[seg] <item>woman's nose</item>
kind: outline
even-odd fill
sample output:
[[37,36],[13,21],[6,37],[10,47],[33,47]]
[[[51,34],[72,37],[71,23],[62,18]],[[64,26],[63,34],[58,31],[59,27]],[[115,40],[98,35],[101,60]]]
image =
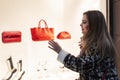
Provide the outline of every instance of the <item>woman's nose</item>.
[[79,25],[82,26],[82,24]]
[[80,25],[81,27],[81,24]]

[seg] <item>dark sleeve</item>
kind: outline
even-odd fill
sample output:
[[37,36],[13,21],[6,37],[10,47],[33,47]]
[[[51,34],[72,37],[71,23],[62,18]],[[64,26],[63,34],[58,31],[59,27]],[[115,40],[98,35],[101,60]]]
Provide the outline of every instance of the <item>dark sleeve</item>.
[[77,72],[81,72],[81,69],[83,71],[84,70],[91,69],[94,65],[94,57],[92,56],[76,57],[70,54],[68,54],[65,58],[63,62],[64,66],[72,70]]

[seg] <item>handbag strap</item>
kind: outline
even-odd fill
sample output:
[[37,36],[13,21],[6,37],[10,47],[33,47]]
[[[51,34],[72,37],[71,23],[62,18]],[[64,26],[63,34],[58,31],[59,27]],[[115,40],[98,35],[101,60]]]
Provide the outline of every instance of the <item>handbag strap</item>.
[[43,21],[46,28],[48,28],[48,26],[45,20],[43,19],[41,19],[38,24],[38,27],[41,27],[41,22]]

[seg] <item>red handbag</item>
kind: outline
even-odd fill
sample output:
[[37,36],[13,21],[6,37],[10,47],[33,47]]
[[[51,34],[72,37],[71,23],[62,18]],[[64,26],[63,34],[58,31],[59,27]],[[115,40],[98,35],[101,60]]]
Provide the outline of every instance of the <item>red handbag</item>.
[[59,39],[70,39],[71,37],[70,33],[66,31],[63,31],[61,32],[57,35],[58,40]]
[[6,31],[2,32],[2,42],[5,43],[17,42],[21,42],[21,32],[19,31]]
[[[31,28],[31,32],[32,40],[35,41],[39,41],[52,40],[54,39],[54,28],[48,28],[48,26],[45,20],[43,19],[42,18],[39,22],[38,27]],[[42,20],[44,22],[45,28],[41,28],[41,24]]]

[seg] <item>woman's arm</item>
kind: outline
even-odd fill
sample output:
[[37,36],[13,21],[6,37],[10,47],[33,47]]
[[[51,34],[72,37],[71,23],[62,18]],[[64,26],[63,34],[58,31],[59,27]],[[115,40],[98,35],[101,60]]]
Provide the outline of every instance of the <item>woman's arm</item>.
[[81,69],[82,71],[91,69],[94,65],[94,58],[93,57],[95,56],[86,56],[80,57],[76,57],[63,50],[61,50],[59,54],[57,59],[59,59],[57,60],[64,64],[64,66],[76,72],[81,72]]
[[48,42],[49,46],[49,48],[53,50],[57,53],[58,53],[58,59],[57,57],[58,61],[59,61],[65,65],[65,67],[66,67],[74,71],[79,72],[82,70],[90,69],[93,65],[94,64],[94,60],[93,56],[86,56],[80,57],[76,57],[63,50],[60,45],[56,42],[52,40],[53,41],[50,41]]

